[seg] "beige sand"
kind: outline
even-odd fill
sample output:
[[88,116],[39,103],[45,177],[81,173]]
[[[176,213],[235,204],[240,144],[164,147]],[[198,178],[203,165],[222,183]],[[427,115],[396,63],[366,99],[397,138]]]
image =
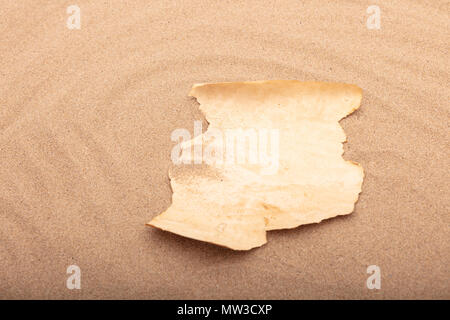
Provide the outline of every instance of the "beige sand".
[[[450,252],[449,219],[449,88],[450,72],[448,56],[450,6],[447,0],[425,1],[284,1],[220,1],[216,3],[200,1],[136,1],[132,3],[77,1],[82,10],[82,30],[66,29],[66,6],[73,3],[4,0],[0,16],[0,298],[361,298],[450,298],[449,279]],[[193,83],[250,80],[291,79],[354,83],[365,90],[361,108],[341,122],[349,141],[343,158],[361,163],[366,173],[362,192],[353,214],[293,230],[269,232],[269,244],[244,254],[146,227],[147,220],[170,207],[171,191],[167,175],[173,143],[169,134],[176,128],[192,128],[193,120],[204,119],[195,100],[186,96]],[[82,268],[82,290],[66,290],[66,268],[73,263]],[[367,5],[378,4],[382,11],[381,30],[368,30],[365,25]],[[367,265],[379,265],[382,272],[382,290],[366,289]]]

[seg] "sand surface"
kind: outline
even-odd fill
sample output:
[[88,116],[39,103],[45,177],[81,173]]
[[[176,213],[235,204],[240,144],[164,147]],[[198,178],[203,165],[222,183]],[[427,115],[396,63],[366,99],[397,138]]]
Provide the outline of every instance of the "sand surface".
[[[135,1],[125,4],[114,1],[77,1],[82,17],[81,30],[68,30],[66,8],[73,2],[3,0],[0,13],[0,299],[9,298],[154,298],[285,298],[290,299],[335,298],[385,299],[390,298],[450,298],[449,107],[450,95],[449,84],[450,2],[445,0],[425,1]],[[169,134],[178,127],[193,130],[193,120],[204,120],[196,101],[187,95],[193,83],[268,79],[295,79],[353,83],[364,89],[361,109],[340,122],[348,137],[344,158],[359,162],[366,172],[362,192],[353,214],[292,230],[270,232],[267,246],[247,252],[237,252],[146,227],[145,223],[171,205],[171,191],[168,178],[172,142]],[[381,30],[366,29],[367,7],[373,3],[381,7]],[[376,264],[382,270],[381,290],[367,290],[367,266]],[[81,268],[81,290],[66,289],[67,267],[74,264]]]

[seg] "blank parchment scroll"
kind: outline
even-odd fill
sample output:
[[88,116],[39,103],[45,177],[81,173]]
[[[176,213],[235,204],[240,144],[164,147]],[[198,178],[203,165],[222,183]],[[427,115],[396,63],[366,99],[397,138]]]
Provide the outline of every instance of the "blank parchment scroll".
[[173,193],[172,204],[167,210],[154,218],[149,225],[187,237],[212,243],[237,250],[246,250],[266,244],[266,230],[294,228],[304,224],[317,223],[325,219],[351,213],[360,193],[363,179],[363,169],[358,163],[343,160],[343,143],[347,139],[339,121],[361,106],[362,90],[354,85],[337,83],[305,82],[289,80],[205,84],[195,84],[189,95],[196,98],[209,124],[208,129],[202,134],[180,145],[180,157],[169,173]]

